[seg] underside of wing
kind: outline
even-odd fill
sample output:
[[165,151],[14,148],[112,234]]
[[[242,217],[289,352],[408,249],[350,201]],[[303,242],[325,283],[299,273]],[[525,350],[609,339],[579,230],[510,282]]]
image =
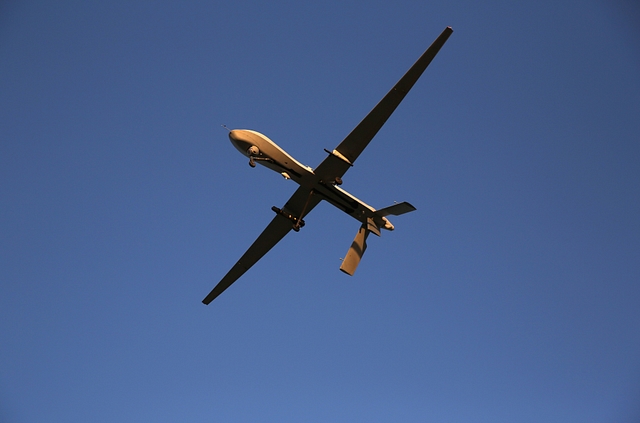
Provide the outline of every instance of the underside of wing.
[[448,26],[381,101],[373,109],[313,172],[326,181],[341,177],[349,168],[388,119],[434,58],[454,30]]
[[310,190],[300,187],[296,191],[283,207],[283,213],[278,213],[256,240],[239,260],[214,288],[203,300],[202,302],[207,305],[217,297],[239,278],[261,258],[290,231],[293,229],[294,224],[293,220],[285,216],[285,214],[291,215],[297,219],[301,219],[318,204],[321,199],[318,195],[314,195]]
[[322,199],[322,197],[314,193],[313,191],[303,187],[299,187],[287,202],[283,209],[295,216],[301,219],[309,213]]
[[239,260],[206,297],[202,302],[207,305],[224,291],[240,277],[263,256],[292,229],[292,224],[290,220],[280,215],[276,215],[266,228],[256,240]]

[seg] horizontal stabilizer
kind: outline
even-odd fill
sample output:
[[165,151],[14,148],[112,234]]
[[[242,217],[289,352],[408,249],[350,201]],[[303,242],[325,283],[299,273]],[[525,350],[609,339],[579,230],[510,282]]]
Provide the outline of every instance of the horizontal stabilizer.
[[399,215],[414,211],[417,209],[408,202],[398,203],[393,205],[376,211],[375,214],[382,217],[389,215]]
[[368,237],[369,231],[366,224],[363,224],[360,228],[353,242],[342,263],[340,270],[352,277],[367,247],[366,242],[366,238]]

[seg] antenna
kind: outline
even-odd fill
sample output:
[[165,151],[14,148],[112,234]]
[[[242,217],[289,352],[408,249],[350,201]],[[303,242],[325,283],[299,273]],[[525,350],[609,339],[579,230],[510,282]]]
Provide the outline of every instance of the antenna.
[[231,130],[224,124],[220,125],[228,131],[231,132]]

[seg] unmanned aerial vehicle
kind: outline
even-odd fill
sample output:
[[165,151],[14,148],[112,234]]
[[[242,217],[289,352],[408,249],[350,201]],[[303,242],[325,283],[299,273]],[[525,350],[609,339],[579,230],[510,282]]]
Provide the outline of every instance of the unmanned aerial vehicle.
[[453,32],[448,26],[391,90],[333,151],[324,150],[329,154],[314,170],[297,161],[267,137],[255,131],[242,129],[230,130],[229,137],[232,143],[240,152],[249,158],[249,165],[253,167],[260,164],[281,174],[284,178],[293,180],[300,185],[282,208],[272,207],[276,215],[247,251],[203,300],[203,304],[209,304],[247,271],[290,231],[299,231],[305,224],[304,218],[320,201],[325,200],[356,219],[361,225],[352,244],[342,262],[340,269],[349,275],[353,275],[367,247],[366,240],[370,233],[380,236],[380,229],[391,230],[395,229],[386,216],[402,214],[416,210],[411,204],[404,202],[377,210],[340,188],[343,176],[402,101]]

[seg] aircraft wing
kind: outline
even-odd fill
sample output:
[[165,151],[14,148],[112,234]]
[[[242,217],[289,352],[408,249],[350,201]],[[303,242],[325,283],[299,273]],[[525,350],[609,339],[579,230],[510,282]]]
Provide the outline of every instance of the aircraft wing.
[[447,27],[389,92],[374,108],[352,131],[320,165],[313,172],[325,181],[331,181],[345,173],[392,114],[447,40],[453,31],[451,27]]
[[[259,260],[293,228],[293,222],[288,218],[278,213],[256,240],[239,260],[214,288],[203,300],[202,302],[207,305],[223,292]],[[313,209],[322,200],[319,195],[310,195],[310,189],[301,187],[296,190],[296,191],[283,207],[283,212],[299,217],[301,219]]]

